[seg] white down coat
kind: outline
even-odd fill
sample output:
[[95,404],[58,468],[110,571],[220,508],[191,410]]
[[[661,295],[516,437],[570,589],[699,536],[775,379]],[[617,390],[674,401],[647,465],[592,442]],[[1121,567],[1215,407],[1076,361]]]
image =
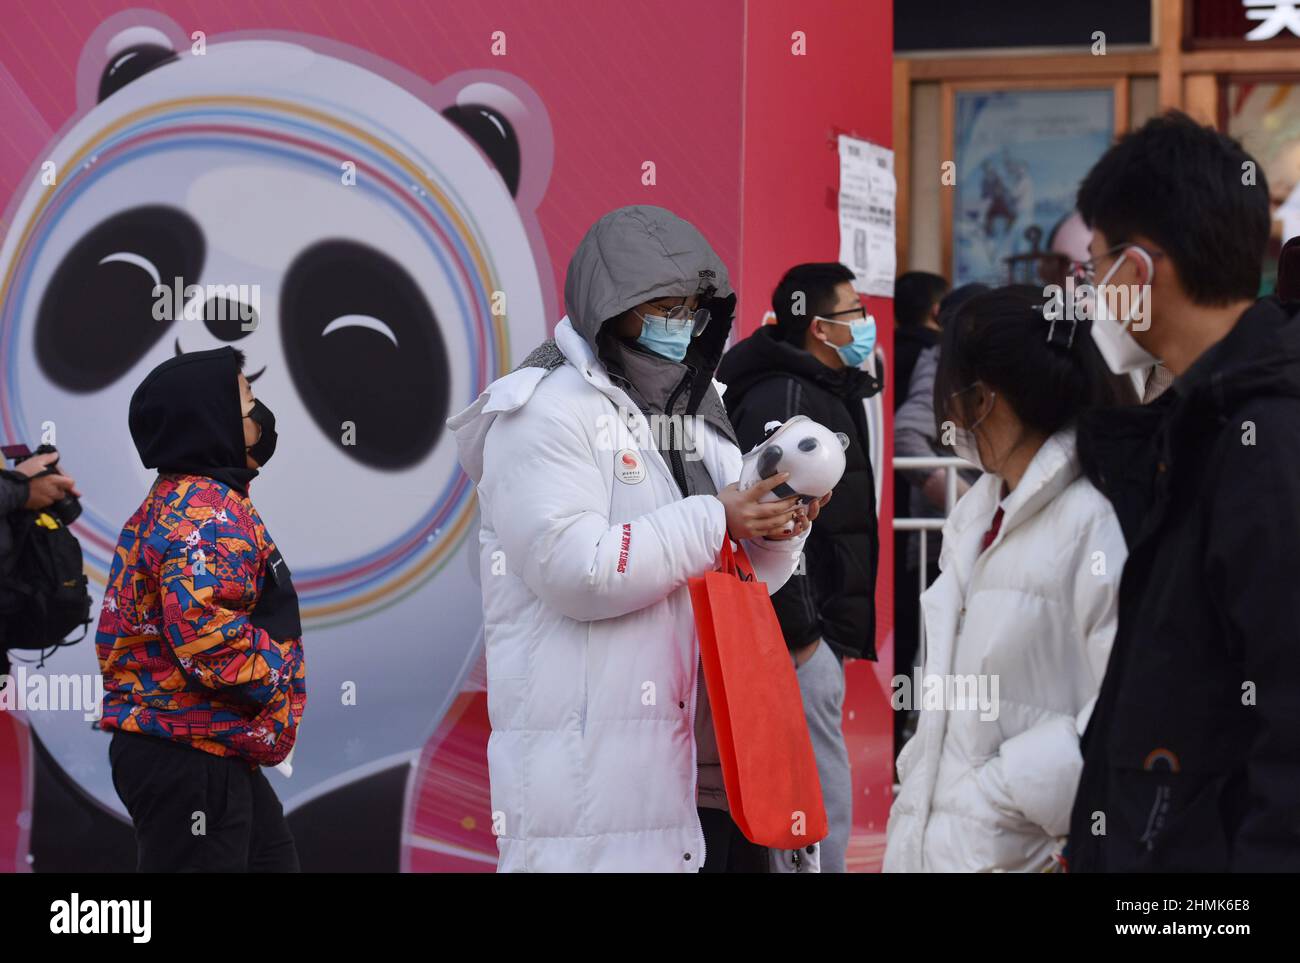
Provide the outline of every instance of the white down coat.
[[1101,684],[1115,631],[1119,580],[1127,552],[1119,523],[1108,500],[1081,474],[1072,429],[1051,436],[1036,454],[1019,485],[1006,497],[1000,532],[986,551],[979,550],[999,503],[1002,479],[986,473],[956,505],[943,530],[942,574],[921,598],[926,637],[924,676],[998,678],[996,720],[977,709],[925,708],[918,694],[919,726],[897,760],[901,789],[889,816],[884,871],[1034,871],[1045,867],[1065,836],[1082,764],[1078,741]]
[[[566,317],[556,328],[555,341],[567,362],[552,371],[523,367],[493,383],[471,407],[451,419],[463,466],[478,486],[489,713],[492,729],[488,750],[492,806],[498,835],[499,871],[698,871],[704,860],[704,841],[696,809],[696,747],[693,733],[700,658],[687,580],[715,568],[726,529],[724,506],[715,496],[681,497],[669,467],[654,446],[644,418]],[[789,578],[806,537],[780,542],[744,542],[757,574],[773,592]],[[740,477],[741,453],[732,442],[701,422],[693,441],[719,491]],[[619,411],[634,414],[635,432],[619,421]]]

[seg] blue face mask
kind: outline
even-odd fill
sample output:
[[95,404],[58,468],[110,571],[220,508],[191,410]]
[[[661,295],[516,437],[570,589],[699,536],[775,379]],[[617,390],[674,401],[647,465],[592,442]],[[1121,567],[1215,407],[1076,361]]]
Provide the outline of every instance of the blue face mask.
[[846,366],[857,368],[871,356],[875,348],[877,335],[875,318],[869,315],[865,319],[848,322],[844,322],[818,316],[814,319],[836,324],[848,324],[851,328],[853,339],[848,345],[832,345]]
[[655,315],[638,315],[643,323],[642,331],[637,339],[638,343],[656,354],[680,363],[686,355],[692,336],[694,325],[688,320],[670,322],[666,317]]

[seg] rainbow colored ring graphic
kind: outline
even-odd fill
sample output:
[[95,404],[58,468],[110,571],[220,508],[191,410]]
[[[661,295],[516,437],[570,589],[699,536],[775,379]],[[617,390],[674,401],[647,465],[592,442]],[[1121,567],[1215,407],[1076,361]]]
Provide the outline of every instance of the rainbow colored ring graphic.
[[1154,771],[1160,762],[1164,762],[1170,772],[1176,773],[1180,771],[1180,763],[1177,755],[1170,750],[1162,747],[1151,750],[1145,758],[1143,765],[1144,771]]
[[[0,370],[7,372],[2,424],[7,437],[17,437],[15,426],[27,423],[15,392],[17,319],[14,306],[24,304],[29,276],[45,238],[74,198],[107,172],[143,154],[197,146],[227,147],[237,143],[243,149],[274,155],[286,163],[337,174],[341,157],[356,163],[358,189],[373,193],[430,241],[429,248],[447,273],[458,276],[457,293],[471,351],[469,403],[493,380],[509,371],[508,316],[490,311],[491,293],[500,287],[494,265],[467,206],[454,190],[410,158],[417,152],[396,132],[381,128],[383,140],[343,117],[356,113],[334,104],[325,109],[304,102],[238,95],[215,95],[162,101],[119,118],[88,139],[61,168],[68,172],[42,199],[22,228],[15,255],[0,283]],[[316,627],[347,623],[396,603],[436,575],[468,533],[474,513],[474,492],[467,476],[457,467],[427,512],[391,542],[352,562],[294,573],[304,621]],[[87,508],[75,529],[85,549],[87,575],[103,586],[122,520],[107,523]]]

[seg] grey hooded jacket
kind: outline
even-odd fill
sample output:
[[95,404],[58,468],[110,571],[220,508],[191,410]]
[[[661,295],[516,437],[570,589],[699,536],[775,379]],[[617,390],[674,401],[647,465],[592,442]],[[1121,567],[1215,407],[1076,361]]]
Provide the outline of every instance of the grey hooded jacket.
[[[650,300],[700,295],[702,306],[708,306],[714,318],[703,335],[694,341],[686,359],[704,379],[711,379],[729,333],[735,298],[726,267],[694,226],[665,209],[644,204],[616,209],[600,218],[587,232],[569,264],[564,291],[565,304],[571,324],[600,355],[599,332],[606,321]],[[550,338],[526,357],[520,367],[556,368],[564,359]]]
[[[733,428],[712,380],[729,334],[736,299],[724,264],[695,227],[664,208],[640,205],[617,209],[602,217],[590,228],[571,260],[566,277],[565,302],[571,324],[588,342],[611,374],[611,379],[628,393],[645,415],[695,416],[710,423],[734,443],[738,443]],[[712,318],[698,338],[694,338],[683,362],[676,362],[617,339],[602,331],[605,322],[648,300],[698,296],[700,306],[709,309]],[[690,438],[657,438],[683,495],[717,493],[700,461],[690,457]],[[530,353],[520,367],[554,368],[564,361],[552,338]]]
[[[726,344],[736,300],[725,265],[694,226],[666,209],[644,205],[616,209],[598,220],[583,239],[568,266],[564,300],[571,324],[590,344],[609,371],[612,380],[623,388],[649,419],[653,415],[697,416],[713,425],[735,444],[733,427],[713,383],[713,376]],[[701,335],[694,339],[683,362],[675,362],[602,333],[605,322],[646,301],[693,296],[710,311],[711,319]],[[726,810],[727,805],[707,691],[701,687],[695,725],[699,770],[697,797],[701,806]],[[690,439],[654,438],[672,469],[683,496],[717,493],[703,461],[690,457]],[[533,351],[521,365],[552,369],[565,361],[552,338]]]

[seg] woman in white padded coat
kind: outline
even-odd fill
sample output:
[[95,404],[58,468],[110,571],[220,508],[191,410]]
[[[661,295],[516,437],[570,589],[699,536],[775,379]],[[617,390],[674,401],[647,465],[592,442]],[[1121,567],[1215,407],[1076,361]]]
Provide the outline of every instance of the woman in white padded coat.
[[1082,763],[1078,742],[1097,694],[1114,636],[1118,585],[1127,550],[1113,508],[1080,470],[1073,425],[1083,408],[1117,401],[1084,321],[1048,320],[1040,288],[1004,288],[975,296],[945,328],[935,389],[935,409],[942,439],[986,472],[957,503],[944,527],[940,578],[921,596],[925,635],[921,686],[909,679],[913,707],[920,709],[917,731],[898,757],[900,788],[888,824],[884,871],[1037,871],[1053,867],[1063,844]]
[[[743,542],[760,579],[774,592],[789,578],[819,504],[799,509],[794,498],[760,503],[757,498],[786,479],[782,473],[742,493],[736,490],[742,459],[712,376],[725,343],[735,301],[725,267],[695,227],[659,207],[635,206],[608,213],[588,231],[569,266],[564,290],[568,315],[517,370],[493,383],[472,406],[450,419],[464,467],[478,487],[490,735],[488,757],[499,871],[695,871],[747,846],[737,832],[707,842],[698,804],[725,805],[687,581],[715,567],[726,533]],[[756,847],[747,865],[766,867],[767,851]],[[795,518],[794,536],[781,541],[777,530]]]

